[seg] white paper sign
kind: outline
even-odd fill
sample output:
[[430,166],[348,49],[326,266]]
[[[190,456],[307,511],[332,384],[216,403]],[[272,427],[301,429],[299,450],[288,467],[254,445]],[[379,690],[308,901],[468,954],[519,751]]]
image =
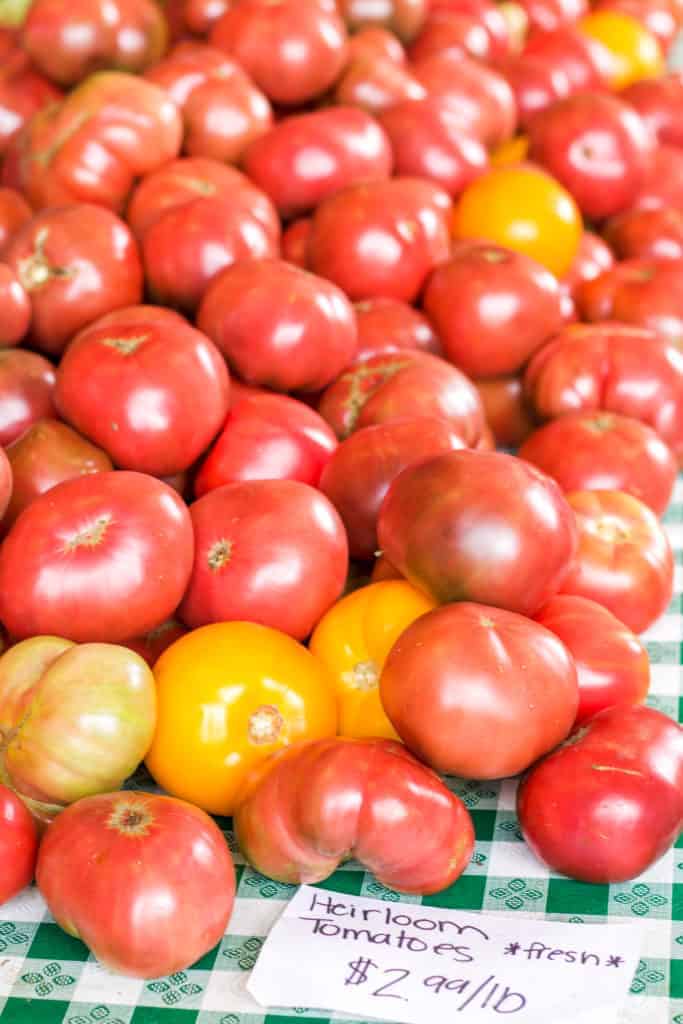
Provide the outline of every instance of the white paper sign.
[[271,930],[246,988],[262,1006],[341,1010],[353,1015],[416,1024],[512,1021],[519,1024],[573,1024],[594,1019],[602,1024],[613,1024],[624,1001],[638,963],[641,942],[639,930],[631,924],[570,924],[387,902],[302,886]]

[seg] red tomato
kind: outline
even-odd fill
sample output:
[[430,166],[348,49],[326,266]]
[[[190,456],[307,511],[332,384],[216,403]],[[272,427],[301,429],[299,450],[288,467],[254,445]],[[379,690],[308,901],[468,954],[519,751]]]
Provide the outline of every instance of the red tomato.
[[271,0],[242,0],[238,5],[229,9],[215,24],[209,36],[210,43],[230,55],[249,73],[256,83],[273,102],[283,105],[299,105],[322,94],[334,83],[347,60],[347,34],[343,23],[333,8],[314,3],[303,3],[299,0],[282,0],[274,5]]
[[587,0],[515,0],[522,8],[527,16],[530,29],[535,32],[551,32],[566,25],[570,25],[584,15],[588,9]]
[[522,377],[514,376],[496,378],[480,379],[475,382],[484,410],[487,423],[492,431],[497,445],[507,448],[518,448],[534,430],[536,425],[532,410],[524,394]]
[[385,885],[403,892],[426,894],[439,891],[452,884],[468,864],[474,848],[474,830],[466,807],[431,771],[412,757],[399,742],[380,739],[339,738],[297,744],[270,758],[252,780],[247,795],[235,814],[236,834],[248,861],[262,874],[290,884],[315,883],[325,879],[352,854]]
[[59,355],[74,335],[92,321],[115,309],[141,301],[143,288],[142,268],[137,245],[127,225],[109,210],[90,204],[78,204],[38,213],[15,233],[4,254],[4,259],[13,268],[31,301],[32,313],[31,336],[33,344],[49,354]]
[[359,57],[350,62],[345,71],[339,79],[334,94],[334,100],[338,105],[361,108],[371,114],[378,115],[396,103],[406,100],[425,98],[427,91],[409,70],[388,57],[377,57]]
[[570,95],[572,88],[570,79],[564,68],[553,61],[544,60],[542,56],[518,55],[502,64],[499,69],[512,91],[517,108],[518,128],[524,132],[537,114]]
[[615,320],[649,329],[679,348],[683,345],[683,258],[661,260],[647,259],[628,260],[617,264],[597,278],[580,286],[575,295],[577,306],[584,319],[592,321]]
[[567,414],[547,424],[529,437],[519,451],[520,457],[533,464],[557,481],[564,492],[583,490],[616,490],[632,494],[650,507],[658,515],[662,515],[668,506],[677,476],[677,463],[670,449],[653,429],[638,420],[604,412],[579,412]]
[[319,410],[341,440],[346,438],[356,429],[416,416],[440,417],[461,436],[466,445],[475,446],[481,438],[485,425],[483,409],[474,385],[458,370],[441,359],[426,353],[404,350],[399,353],[373,357],[356,363],[326,389],[319,404]]
[[396,300],[381,298],[375,298],[354,304],[358,331],[358,347],[355,358],[356,362],[362,360],[407,349],[412,349],[438,355],[442,354],[439,340],[426,316],[406,303]]
[[175,619],[168,619],[156,628],[140,637],[127,640],[123,645],[141,656],[152,669],[161,655],[161,654],[178,639],[188,633],[187,628]]
[[602,272],[609,269],[614,263],[614,256],[610,247],[600,236],[588,231],[584,231],[581,237],[577,254],[571,268],[562,279],[562,283],[566,284],[572,294],[582,282],[598,277]]
[[283,631],[298,640],[306,637],[343,590],[348,566],[348,545],[342,521],[326,497],[307,485],[290,479],[231,483],[206,494],[190,507],[195,536],[195,565],[179,612],[183,621],[192,628],[215,622],[241,620],[258,623]]
[[571,94],[588,90],[604,88],[613,69],[613,58],[600,43],[584,34],[573,24],[566,24],[557,29],[532,33],[528,39],[523,51],[522,58],[539,58],[548,64],[561,69],[567,75]]
[[11,267],[4,263],[0,263],[0,308],[2,312],[2,317],[0,321],[0,347],[12,346],[20,343],[27,332],[31,321],[31,305],[28,295]]
[[667,535],[654,513],[638,499],[628,494],[615,490],[584,491],[570,493],[567,499],[575,514],[579,538],[578,551],[561,587],[562,593],[586,597],[600,603],[636,633],[641,633],[654,623],[669,605],[673,590],[673,556]]
[[24,889],[32,881],[38,852],[38,837],[35,823],[22,801],[8,788],[0,783],[0,860],[2,864],[2,874],[0,878],[0,905],[5,903]]
[[[32,215],[32,211],[20,193],[10,188],[0,188],[0,255],[14,234]],[[0,114],[0,124],[2,119]]]
[[244,158],[244,168],[251,180],[269,195],[283,217],[297,216],[312,209],[328,196],[359,182],[389,178],[392,168],[392,152],[389,140],[375,119],[363,111],[353,107],[332,107],[285,118],[250,146]]
[[269,101],[235,62],[221,51],[197,42],[185,41],[177,44],[164,60],[156,64],[146,72],[145,78],[163,88],[182,111],[185,131],[183,149],[190,156],[211,158],[223,162],[238,163],[249,143],[272,126],[273,117]]
[[100,72],[84,80],[60,103],[52,104],[34,116],[12,143],[3,165],[4,183],[22,191],[30,204],[36,208],[82,202],[91,202],[120,212],[136,179],[156,169],[176,156],[182,141],[182,121],[177,107],[157,86],[124,72]]
[[424,307],[438,334],[446,356],[469,376],[481,377],[511,374],[519,371],[537,349],[563,325],[559,285],[553,274],[528,256],[486,242],[459,245],[450,261],[438,267],[428,281],[423,300]]
[[37,420],[56,415],[53,397],[56,375],[54,367],[42,356],[20,349],[0,350],[0,445],[6,446],[19,437]]
[[168,30],[163,11],[154,0],[108,0],[105,5],[98,0],[51,0],[32,0],[21,33],[22,46],[43,73],[63,86],[75,85],[91,73],[104,68],[110,68],[137,73],[160,59],[166,49]]
[[233,0],[183,0],[183,15],[185,26],[192,33],[202,36],[206,35],[225,12],[235,5]]
[[432,12],[442,12],[448,16],[465,14],[474,17],[485,29],[490,39],[491,52],[492,58],[496,63],[509,55],[512,44],[509,24],[503,12],[496,3],[491,0],[429,0],[429,7]]
[[279,390],[318,391],[335,379],[355,356],[357,342],[357,334],[353,309],[343,293],[332,283],[285,262],[277,260],[252,260],[241,262],[223,271],[208,288],[198,312],[197,324],[217,345],[238,375],[246,382]]
[[468,602],[460,602],[426,613],[403,632],[389,654],[380,678],[381,702],[396,731],[413,752],[437,771],[469,778],[492,779],[516,775],[563,740],[571,729],[579,702],[575,664],[565,647],[550,631],[517,613]]
[[523,781],[518,791],[517,810],[524,837],[534,853],[554,870],[585,882],[603,884],[624,882],[640,875],[663,855],[679,835],[683,822],[683,732],[679,726],[660,712],[636,705],[631,707],[615,707],[602,712],[571,737],[569,741],[536,766]]
[[0,157],[4,154],[10,142],[35,113],[60,99],[62,94],[48,79],[37,73],[26,54],[11,42],[6,50],[0,37]]
[[579,691],[579,705],[575,724],[581,724],[608,707],[644,702],[648,693],[650,681],[650,668],[647,650],[634,634],[608,610],[595,602],[582,597],[562,594],[552,598],[535,617],[536,621],[558,636],[573,657],[577,672]]
[[379,548],[404,577],[440,602],[464,600],[476,601],[532,616],[555,594],[565,579],[578,543],[573,513],[556,483],[539,471],[514,456],[492,452],[455,451],[426,460],[407,469],[394,481],[383,503],[378,522]]
[[317,487],[322,473],[337,447],[335,435],[320,415],[303,403],[282,395],[262,393],[242,398],[231,410],[223,430],[205,460],[195,479],[194,490],[197,498],[225,484],[249,480],[286,479],[295,480]]
[[635,108],[656,137],[659,143],[674,147],[683,147],[683,76],[680,72],[673,72],[658,79],[645,79],[628,86],[621,94],[625,101]]
[[281,242],[281,254],[283,259],[303,269],[307,268],[307,248],[311,225],[311,217],[293,220],[283,232]]
[[606,324],[598,326],[577,325],[566,328],[536,354],[526,371],[524,388],[541,418],[553,418],[571,411],[609,411],[640,420],[654,428],[679,457],[683,457],[683,354],[651,332],[621,324]]
[[163,477],[184,471],[199,458],[222,427],[229,408],[229,376],[223,357],[210,340],[172,311],[154,307],[133,306],[99,319],[78,334],[62,359],[57,376],[56,401],[62,417],[107,452],[118,467]]
[[360,429],[342,442],[324,469],[320,482],[320,488],[334,504],[347,529],[351,558],[370,560],[377,551],[377,522],[382,502],[393,480],[407,467],[428,457],[452,450],[465,447],[463,440],[446,420],[426,416],[397,420]]
[[445,56],[454,63],[458,60],[471,58],[487,63],[493,61],[493,48],[491,36],[478,18],[472,14],[437,11],[430,14],[421,31],[408,50],[411,61],[415,62],[435,56]]
[[384,0],[378,5],[372,2],[368,5],[367,0],[336,0],[336,6],[348,25],[350,31],[355,31],[371,26],[379,26],[389,29],[406,42],[415,36],[423,24],[429,7],[429,0]]
[[235,896],[235,874],[229,848],[217,824],[201,809],[169,797],[139,793],[109,793],[82,799],[61,813],[49,829],[41,845],[36,874],[38,885],[54,918],[71,936],[82,939],[104,966],[135,977],[154,978],[187,969],[221,940],[230,918]]
[[661,144],[656,147],[651,158],[649,171],[646,175],[643,187],[634,205],[640,208],[650,208],[664,206],[683,207],[683,149],[668,145]]
[[173,613],[185,591],[192,567],[193,548],[192,525],[187,508],[173,489],[148,475],[119,471],[98,473],[67,480],[35,499],[14,524],[0,549],[0,619],[14,638],[50,634],[79,642],[102,641],[117,643],[155,628]]
[[12,468],[4,449],[0,448],[0,520],[4,516],[12,494],[13,484],[13,477]]
[[93,445],[65,424],[53,419],[44,419],[35,423],[5,450],[12,469],[13,484],[11,498],[2,522],[3,529],[9,529],[20,513],[39,496],[65,480],[84,475],[113,469],[111,461],[104,451]]
[[637,259],[654,260],[683,258],[683,211],[670,207],[664,206],[660,208],[648,209],[632,209],[611,220],[605,227],[605,236],[619,259],[624,260]]
[[358,60],[365,60],[388,59],[397,64],[405,64],[406,56],[402,43],[395,34],[379,26],[370,25],[357,31],[350,37],[348,45],[349,64]]

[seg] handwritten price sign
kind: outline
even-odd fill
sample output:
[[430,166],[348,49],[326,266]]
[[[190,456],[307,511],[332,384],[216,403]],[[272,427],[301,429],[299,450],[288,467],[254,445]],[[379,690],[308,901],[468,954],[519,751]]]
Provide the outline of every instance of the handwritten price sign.
[[337,1009],[356,1015],[411,1024],[496,1021],[507,1018],[522,1024],[613,1024],[627,993],[639,960],[640,936],[635,926],[624,924],[578,925],[387,903],[302,886],[270,932],[247,987],[259,1004],[272,1007],[305,1006],[317,1009]]

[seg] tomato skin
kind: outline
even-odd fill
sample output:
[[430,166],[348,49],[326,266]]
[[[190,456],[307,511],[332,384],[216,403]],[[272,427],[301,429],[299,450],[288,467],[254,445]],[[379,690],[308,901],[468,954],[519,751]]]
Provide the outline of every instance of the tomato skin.
[[190,512],[194,529],[196,549],[194,567],[179,612],[182,621],[192,628],[215,622],[239,620],[261,623],[303,640],[343,590],[348,566],[348,545],[342,522],[329,499],[308,485],[290,480],[260,480],[228,484],[209,492],[191,506]]
[[91,473],[113,470],[112,462],[104,451],[89,442],[66,424],[54,419],[45,419],[36,421],[21,437],[7,446],[6,453],[12,468],[13,483],[11,498],[2,521],[3,530],[9,529],[20,513],[40,495],[65,480]]
[[81,938],[101,962],[114,971],[141,978],[155,978],[188,968],[221,940],[232,912],[235,892],[235,874],[230,851],[217,825],[198,808],[168,797],[141,793],[110,793],[83,799],[62,813],[50,827],[41,845],[36,875],[40,889],[56,921],[73,937]]
[[[480,779],[502,778],[518,774],[568,736],[576,715],[579,700],[576,671],[570,654],[554,634],[533,621],[515,613],[475,603],[459,602],[431,611],[409,626],[401,635],[388,655],[380,680],[380,697],[387,715],[409,749],[438,772]],[[485,734],[488,740],[483,750],[481,739]]]
[[[416,299],[430,270],[448,257],[450,248],[445,211],[440,205],[444,193],[420,179],[395,178],[387,181],[355,185],[323,201],[313,215],[308,250],[309,268],[338,285],[352,301],[381,297],[392,298],[411,303]],[[400,226],[407,221],[413,226],[407,231]]]
[[468,13],[435,11],[430,14],[422,29],[409,48],[408,53],[410,60],[414,63],[435,56],[444,56],[454,62],[462,58],[479,60],[483,63],[491,63],[493,59],[493,48],[491,36],[477,17]]
[[343,23],[335,10],[315,3],[301,3],[297,0],[286,0],[274,6],[269,0],[244,0],[230,9],[216,22],[209,36],[210,44],[232,56],[248,73],[271,101],[284,106],[301,105],[325,92],[335,82],[347,60],[347,34]]
[[642,633],[657,620],[669,604],[673,591],[673,556],[668,536],[653,512],[637,498],[619,491],[584,491],[571,492],[567,499],[575,514],[579,537],[579,547],[573,563],[562,584],[561,592],[586,597],[603,605],[635,633]]
[[[517,105],[519,130],[525,131],[537,113],[549,108],[556,102],[569,96],[572,90],[570,79],[563,67],[537,56],[528,56],[518,55],[505,62],[500,69],[512,91]],[[526,156],[528,149],[528,143],[518,157],[523,160]]]
[[197,497],[228,483],[249,480],[280,479],[296,480],[317,487],[322,472],[337,448],[337,439],[322,417],[303,403],[283,395],[263,394],[243,397],[232,408],[222,431],[194,480],[194,490]]
[[363,0],[336,0],[336,5],[351,32],[355,32],[372,27],[382,27],[394,33],[404,42],[408,42],[418,33],[424,22],[429,8],[429,0],[391,0],[378,6],[369,5]]
[[14,638],[51,634],[79,642],[102,641],[116,643],[159,626],[176,608],[187,585],[192,565],[193,543],[191,521],[186,506],[175,492],[160,481],[142,474],[119,471],[89,475],[63,482],[39,497],[20,515],[0,548],[0,619]]
[[175,313],[162,308],[135,306],[114,312],[88,326],[72,341],[59,366],[55,398],[62,417],[106,452],[118,467],[158,476],[169,476],[186,470],[201,456],[223,425],[229,408],[229,374],[222,356],[210,340]]
[[351,107],[331,107],[326,109],[286,117],[252,144],[245,155],[244,168],[250,179],[270,197],[283,217],[299,216],[317,206],[324,198],[360,181],[388,179],[392,168],[392,150],[389,140],[377,121],[364,111]]
[[475,382],[484,410],[487,423],[492,431],[497,445],[506,448],[518,448],[537,428],[533,412],[524,394],[522,377],[514,375],[505,377],[479,379]]
[[302,269],[307,269],[307,252],[308,240],[310,233],[311,217],[303,217],[293,221],[283,230],[281,241],[281,255],[283,259]]
[[582,235],[574,262],[562,279],[562,283],[566,284],[573,295],[577,288],[582,282],[596,278],[604,271],[613,266],[615,261],[614,255],[610,247],[604,239],[590,231],[584,231]]
[[54,367],[48,360],[38,354],[21,349],[0,350],[0,445],[6,446],[18,438],[37,420],[56,415],[53,397],[56,375]]
[[403,469],[425,458],[466,446],[459,434],[443,419],[425,416],[397,420],[366,427],[356,431],[340,444],[323,471],[319,486],[337,509],[346,527],[351,557],[363,560],[371,560],[377,549],[377,522],[382,502],[391,484]]
[[625,89],[622,94],[624,100],[634,107],[661,144],[678,147],[683,146],[683,75],[679,72],[673,72],[656,79],[648,79],[637,82]]
[[20,193],[10,188],[0,188],[0,256],[16,231],[32,217],[32,211]]
[[14,138],[35,113],[61,98],[62,92],[34,68],[25,52],[15,45],[13,40],[4,45],[5,36],[0,36],[0,156],[5,154]]
[[385,885],[403,892],[434,893],[452,884],[467,866],[474,848],[474,828],[465,806],[441,781],[397,743],[386,739],[353,740],[338,738],[298,745],[275,756],[253,782],[250,792],[236,813],[235,826],[239,842],[252,866],[267,876],[288,883],[316,883],[328,877],[351,853]]
[[[179,639],[164,652],[155,667],[158,702],[158,723],[155,737],[146,759],[147,767],[158,783],[170,793],[187,799],[213,814],[232,814],[244,796],[247,774],[280,748],[302,740],[334,736],[337,726],[337,708],[334,690],[326,670],[313,655],[289,636],[260,625],[244,622],[222,622],[198,629]],[[211,729],[206,728],[206,707],[211,707]]]
[[35,822],[21,800],[5,785],[0,784],[0,860],[3,866],[0,888],[0,906],[22,891],[33,879],[39,844]]
[[0,263],[0,307],[2,311],[2,321],[0,325],[0,347],[9,347],[20,343],[22,339],[27,333],[31,319],[31,304],[27,295],[13,269],[5,263]]
[[90,204],[76,204],[38,213],[15,233],[4,254],[5,261],[10,264],[30,299],[32,311],[31,338],[34,345],[51,356],[60,354],[74,335],[91,322],[115,309],[141,301],[143,289],[142,265],[137,245],[127,225],[109,210]]
[[[423,298],[424,309],[432,322],[441,341],[446,357],[471,377],[498,376],[518,372],[537,349],[562,326],[560,291],[556,278],[535,260],[505,248],[484,243],[471,243],[458,247],[450,261],[436,268],[428,281]],[[458,303],[452,300],[457,293]]]
[[124,646],[138,654],[146,661],[150,668],[154,668],[157,661],[163,652],[177,640],[188,633],[187,628],[176,619],[169,619],[157,627],[144,635],[126,641]]
[[519,787],[517,802],[518,815],[525,839],[536,855],[554,870],[585,882],[603,884],[623,882],[639,876],[665,853],[680,833],[683,822],[683,734],[679,725],[656,710],[636,705],[607,709],[594,717],[555,752],[535,766]]
[[611,89],[617,92],[642,79],[656,78],[665,73],[666,63],[660,44],[642,21],[621,10],[598,8],[585,15],[578,23],[577,28],[586,37],[598,42],[608,53],[611,65],[608,76],[608,82]]
[[378,298],[356,303],[355,310],[358,333],[358,346],[355,358],[356,362],[376,356],[408,349],[426,352],[435,355],[442,355],[440,343],[431,324],[425,315],[406,303],[386,298]]
[[110,8],[103,7],[98,0],[70,0],[69,5],[60,0],[36,0],[30,6],[21,33],[22,46],[42,72],[60,85],[69,86],[79,82],[92,72],[109,67],[136,73],[159,60],[166,49],[168,33],[166,21],[161,8],[151,0],[114,0]]
[[638,420],[609,413],[579,413],[566,414],[542,427],[530,436],[520,448],[519,456],[537,467],[557,481],[565,493],[580,490],[617,490],[633,495],[646,504],[660,517],[666,509],[672,494],[678,470],[676,459],[670,449],[654,430]]
[[423,87],[409,68],[386,57],[361,57],[351,60],[335,86],[334,98],[336,103],[341,106],[358,107],[370,114],[377,116],[396,103],[406,100],[424,98],[428,91]]
[[389,489],[381,509],[378,524],[379,547],[402,575],[441,603],[464,600],[487,604],[533,616],[559,589],[568,572],[578,541],[572,511],[556,483],[533,467],[512,456],[494,452],[455,451],[428,459],[405,469]]
[[632,209],[611,220],[605,227],[605,235],[619,260],[642,259],[648,260],[679,259],[683,258],[683,212],[671,207],[663,207],[652,209]]
[[381,704],[378,685],[380,674],[389,652],[400,635],[414,620],[436,607],[433,601],[404,581],[389,580],[364,586],[346,595],[329,609],[315,628],[309,644],[310,651],[327,669],[335,687],[339,709],[339,735],[357,738],[383,737],[389,739],[399,739],[397,734],[387,717]]
[[197,319],[198,326],[215,342],[237,374],[247,383],[284,391],[318,391],[335,379],[353,359],[358,344],[353,308],[340,289],[331,282],[280,260],[244,261],[226,269],[211,283],[200,306]]
[[381,27],[371,25],[355,31],[348,41],[349,64],[357,60],[365,60],[387,59],[402,66],[406,61],[406,53],[401,41],[390,31]]
[[559,594],[552,598],[535,616],[535,620],[559,637],[574,659],[579,687],[579,704],[575,724],[580,725],[608,707],[645,702],[650,682],[650,668],[647,650],[634,633],[605,608],[594,601],[579,596]]
[[428,354],[404,350],[399,353],[373,357],[354,364],[325,390],[319,405],[319,411],[342,441],[357,429],[418,416],[440,417],[470,446],[475,446],[480,440],[485,426],[483,410],[474,385],[458,370],[441,359]]

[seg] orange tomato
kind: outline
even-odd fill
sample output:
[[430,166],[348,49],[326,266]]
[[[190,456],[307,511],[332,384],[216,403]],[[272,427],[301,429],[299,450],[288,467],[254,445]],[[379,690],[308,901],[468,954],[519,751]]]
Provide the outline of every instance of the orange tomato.
[[453,218],[453,233],[456,240],[484,239],[530,256],[560,277],[570,268],[577,252],[583,229],[581,214],[573,198],[561,184],[543,170],[531,164],[494,167],[467,187],[455,207]]
[[337,711],[334,688],[325,669],[304,646],[277,630],[248,622],[225,622],[202,627],[180,638],[164,652],[154,667],[158,699],[158,727],[145,763],[158,784],[172,795],[187,800],[213,814],[231,815],[244,795],[245,777],[272,753],[296,741],[317,739],[336,735]]
[[355,738],[381,737],[399,739],[381,705],[378,686],[379,677],[388,653],[402,632],[416,619],[436,606],[432,600],[404,581],[385,581],[366,586],[344,597],[327,612],[314,631],[310,643],[310,651],[327,667],[336,689],[339,711],[339,734]]
[[601,43],[610,56],[612,65],[609,81],[610,87],[616,91],[642,79],[658,77],[666,71],[666,62],[659,43],[655,36],[633,16],[614,10],[598,10],[587,15],[579,21],[578,26],[583,34]]
[[490,156],[490,163],[494,166],[508,166],[513,164],[517,164],[525,160],[527,155],[529,146],[528,137],[524,135],[519,135],[510,139],[503,143],[492,152]]

